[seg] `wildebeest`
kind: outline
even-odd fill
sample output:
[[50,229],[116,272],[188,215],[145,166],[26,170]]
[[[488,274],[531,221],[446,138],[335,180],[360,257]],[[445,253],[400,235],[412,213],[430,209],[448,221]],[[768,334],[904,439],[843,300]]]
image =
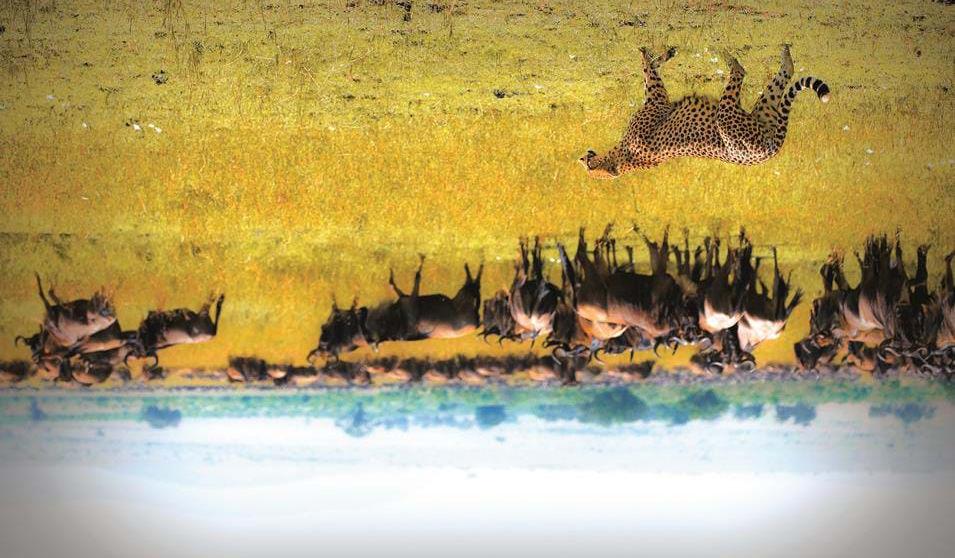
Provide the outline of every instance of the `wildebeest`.
[[32,371],[31,366],[27,361],[18,360],[16,361],[0,361],[0,383],[16,383],[24,380],[29,377]]
[[143,350],[138,331],[123,331],[116,320],[112,325],[94,334],[70,349],[69,357],[75,357],[68,361],[69,372],[73,380],[83,385],[105,382],[114,372],[118,372],[124,381],[130,379],[129,370],[124,366],[128,357],[141,355]]
[[738,324],[738,337],[742,351],[749,353],[764,341],[778,339],[785,327],[789,317],[801,301],[802,293],[800,289],[796,289],[791,299],[789,295],[791,290],[791,279],[783,278],[779,269],[777,251],[773,248],[773,262],[774,266],[772,287],[768,288],[758,277],[759,259],[753,271],[749,286],[744,298],[742,317]]
[[553,322],[557,307],[561,299],[561,290],[545,278],[540,238],[535,238],[535,245],[529,250],[526,240],[520,240],[520,259],[515,262],[515,275],[510,291],[500,291],[492,298],[485,301],[483,308],[483,335],[497,335],[501,338],[519,341],[530,338],[532,342],[540,336],[547,336],[553,329]]
[[147,376],[155,376],[160,372],[157,351],[177,345],[207,342],[217,335],[220,316],[225,294],[220,294],[215,300],[214,317],[211,312],[212,302],[205,302],[198,312],[185,308],[164,311],[150,311],[140,324],[137,332],[139,351],[123,358],[135,357],[154,358],[154,363],[146,367]]
[[547,340],[546,346],[555,347],[554,355],[570,355],[590,358],[593,352],[610,340],[623,334],[626,329],[625,325],[593,320],[579,311],[579,303],[581,291],[586,285],[585,299],[598,299],[602,293],[605,299],[605,292],[600,290],[603,286],[605,277],[617,268],[611,269],[612,264],[606,257],[612,247],[609,235],[609,226],[604,235],[594,248],[593,262],[590,258],[583,229],[579,232],[577,251],[573,260],[569,258],[563,245],[558,245],[562,268],[562,287],[565,292],[564,300],[555,311],[551,336]]
[[[577,255],[571,261],[563,247],[559,248],[567,282],[575,287],[570,297],[577,315],[576,329],[565,319],[557,345],[566,351],[569,338],[576,334],[577,351],[617,353],[655,348],[664,343],[674,348],[679,345],[696,345],[701,351],[693,361],[721,371],[726,365],[754,365],[751,351],[763,341],[778,338],[802,295],[797,292],[790,300],[791,282],[782,276],[774,248],[774,275],[771,289],[759,277],[759,258],[754,266],[753,247],[743,230],[739,231],[738,246],[727,246],[724,260],[720,240],[707,238],[691,253],[686,229],[682,249],[670,245],[668,232],[659,244],[643,236],[649,253],[652,272],[649,276],[634,272],[632,250],[628,248],[630,263],[621,266],[616,260],[615,244],[608,229],[596,244],[591,261],[583,238],[579,239]],[[671,253],[676,258],[676,275],[671,275],[668,268]]]
[[39,378],[48,380],[74,381],[85,386],[103,382],[117,371],[125,381],[129,379],[127,361],[131,358],[152,357],[156,361],[144,369],[148,377],[156,377],[159,371],[157,351],[178,344],[203,342],[215,337],[224,296],[217,298],[214,319],[210,314],[211,303],[207,303],[197,312],[184,308],[163,312],[151,311],[135,331],[123,331],[108,301],[99,294],[91,299],[62,303],[51,290],[50,296],[56,304],[50,304],[45,298],[37,275],[37,284],[46,308],[46,316],[38,333],[28,338],[19,336],[14,341],[22,341],[30,347]]
[[545,342],[545,347],[553,348],[556,355],[563,355],[572,351],[579,353],[584,350],[591,351],[591,338],[580,325],[580,320],[571,304],[563,299],[556,308],[552,322],[552,330]]
[[[631,251],[628,247],[630,262],[621,266],[616,259],[615,241],[609,236],[612,228],[608,227],[603,236],[596,241],[591,260],[583,232],[579,235],[577,253],[572,261],[562,245],[558,245],[565,281],[569,285],[571,305],[577,316],[577,329],[589,340],[589,346],[578,345],[578,350],[603,351],[614,353],[645,348],[652,339],[654,347],[664,343],[674,346],[696,338],[695,314],[688,311],[693,307],[691,298],[667,269],[670,251],[667,231],[660,244],[643,237],[650,255],[652,271],[650,275],[635,273]],[[562,328],[565,337],[572,328]]]
[[638,328],[627,328],[622,335],[610,339],[605,342],[603,346],[594,351],[594,358],[600,361],[599,357],[600,353],[612,354],[620,354],[629,352],[631,363],[633,360],[636,352],[641,351],[653,350],[657,345],[653,339],[646,337]]
[[[740,364],[745,361],[752,362],[752,358],[739,347],[739,324],[744,314],[744,301],[747,288],[754,275],[751,265],[752,246],[745,234],[741,229],[737,247],[727,245],[725,260],[721,260],[721,239],[706,237],[702,246],[695,249],[696,260],[690,275],[695,285],[694,296],[697,318],[696,322],[701,332],[699,339],[702,351],[693,357],[694,362],[706,368],[721,371],[728,364]],[[688,240],[685,244],[682,275],[686,275],[689,257]]]
[[119,371],[124,381],[129,379],[128,370],[122,367],[127,357],[141,354],[142,350],[137,331],[122,331],[118,322],[113,322],[110,326],[69,347],[61,345],[56,337],[50,334],[46,328],[41,327],[40,332],[29,338],[17,337],[16,342],[22,341],[31,348],[33,360],[37,367],[37,374],[41,379],[65,382],[74,381],[82,385],[89,385],[106,381],[113,373]]
[[62,345],[41,325],[39,332],[30,337],[16,336],[15,345],[22,341],[31,349],[31,357],[37,368],[37,375],[42,379],[50,381],[59,379],[64,380],[69,378],[68,364],[69,354],[69,348]]
[[52,288],[45,294],[38,272],[35,276],[40,298],[44,305],[45,313],[38,333],[28,338],[19,335],[15,340],[15,344],[22,340],[31,350],[31,356],[37,367],[37,374],[43,379],[49,380],[70,381],[73,377],[70,359],[81,354],[113,349],[122,345],[129,338],[120,331],[111,302],[101,293],[96,293],[89,299],[79,299],[68,302],[61,301]]
[[696,304],[698,311],[698,324],[703,333],[697,342],[703,350],[692,358],[693,362],[708,369],[721,371],[728,365],[751,367],[756,364],[752,352],[762,342],[780,337],[793,310],[800,302],[801,294],[798,290],[790,300],[791,282],[782,276],[779,269],[777,251],[773,248],[774,270],[772,288],[768,287],[759,276],[760,258],[754,258],[754,248],[744,230],[740,230],[736,246],[727,244],[725,259],[721,259],[721,243],[719,239],[705,238],[702,246],[697,247],[692,267],[687,241],[683,256],[675,250],[681,275],[689,276],[696,285]]
[[955,257],[955,251],[946,256],[946,271],[934,301],[931,322],[931,335],[934,348],[938,351],[945,353],[948,365],[955,363],[955,280],[953,280],[952,261]]
[[66,347],[71,347],[92,335],[107,328],[114,323],[116,319],[112,305],[107,297],[98,291],[89,299],[79,299],[64,303],[56,295],[52,287],[48,293],[54,304],[50,303],[43,291],[40,275],[36,273],[36,280],[39,294],[46,310],[43,325],[44,329],[55,338],[57,343]]
[[269,373],[269,365],[265,360],[253,357],[230,357],[228,367],[226,371],[227,376],[230,382],[250,382],[263,381],[272,377]]
[[309,361],[317,356],[334,357],[362,346],[376,347],[382,342],[457,338],[473,332],[480,326],[480,284],[483,267],[482,263],[476,275],[472,276],[469,266],[465,264],[465,282],[453,298],[440,294],[420,295],[421,274],[425,258],[422,254],[411,293],[406,293],[397,286],[392,271],[388,282],[399,299],[384,303],[374,308],[358,307],[356,300],[348,310],[340,310],[333,301],[331,313],[322,328],[318,346],[308,354]]
[[90,385],[104,382],[116,373],[124,381],[130,380],[131,376],[126,365],[127,356],[138,355],[141,349],[135,340],[111,349],[80,354],[77,359],[69,362],[70,374],[73,380],[82,385]]
[[927,273],[924,254],[928,248],[922,245],[919,249],[918,267],[915,276],[909,283],[908,299],[901,303],[898,312],[898,324],[896,336],[888,341],[883,348],[889,356],[883,358],[894,364],[908,364],[924,372],[934,373],[943,372],[950,376],[955,370],[955,283],[952,272],[952,262],[955,252],[949,253],[945,259],[946,269],[936,293],[929,293],[927,287]]
[[[854,287],[850,286],[844,274],[842,257],[833,253],[820,270],[825,293],[814,301],[810,321],[810,334],[794,346],[800,364],[810,369],[820,362],[829,362],[845,349],[855,362],[882,368],[902,364],[897,357],[908,353],[913,345],[924,343],[925,308],[930,298],[920,284],[927,279],[926,258],[928,246],[920,246],[916,276],[910,279],[905,271],[900,240],[897,235],[894,250],[885,234],[867,238],[862,256],[855,255],[861,270],[861,281]],[[866,348],[879,348],[874,353]]]
[[938,316],[935,329],[935,345],[941,349],[949,349],[955,346],[955,280],[953,280],[952,260],[955,259],[955,251],[946,256],[946,271],[936,297],[938,308],[937,314]]

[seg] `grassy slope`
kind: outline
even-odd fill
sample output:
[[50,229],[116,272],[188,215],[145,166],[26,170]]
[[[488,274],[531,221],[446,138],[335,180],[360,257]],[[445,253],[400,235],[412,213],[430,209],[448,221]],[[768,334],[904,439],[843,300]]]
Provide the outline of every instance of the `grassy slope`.
[[[40,247],[10,237],[0,244],[3,335],[18,333],[36,312],[29,272],[38,268],[76,294],[105,283],[130,302],[130,324],[149,306],[190,304],[214,285],[230,292],[227,315],[233,324],[258,324],[209,346],[183,349],[183,357],[219,363],[231,347],[252,348],[271,358],[300,358],[325,313],[331,288],[383,295],[387,264],[409,267],[417,250],[436,254],[445,270],[465,258],[509,256],[518,234],[566,235],[582,224],[598,230],[606,221],[691,225],[698,232],[731,230],[744,222],[759,242],[800,246],[799,253],[821,257],[829,247],[855,244],[870,231],[902,226],[910,239],[955,247],[955,155],[951,149],[954,11],[932,2],[764,3],[460,2],[453,12],[432,13],[421,1],[407,24],[394,7],[336,2],[185,2],[182,11],[163,12],[165,2],[27,1],[0,6],[0,188],[0,232],[91,234],[114,245],[43,239]],[[743,95],[750,103],[778,66],[779,45],[791,41],[798,74],[824,77],[834,92],[827,106],[806,95],[796,102],[786,146],[775,160],[749,169],[710,161],[680,160],[611,183],[590,181],[575,161],[589,146],[603,151],[615,141],[643,96],[636,46],[678,44],[682,53],[663,70],[671,96],[721,91],[725,64],[711,53],[718,47],[735,51],[749,72]],[[157,86],[150,75],[163,69],[169,81]],[[504,269],[485,292],[506,282]],[[144,247],[126,241],[145,232]]]
[[[392,6],[346,9],[343,2],[285,3],[238,2],[201,6],[189,1],[163,25],[162,2],[33,2],[33,12],[8,6],[3,16],[8,31],[0,37],[6,78],[0,91],[4,186],[1,201],[7,230],[104,233],[121,230],[227,234],[255,230],[333,238],[356,234],[372,244],[396,235],[418,243],[446,239],[482,244],[509,241],[519,233],[560,231],[638,216],[643,220],[730,227],[742,221],[780,241],[829,243],[859,238],[875,225],[903,225],[917,235],[953,244],[952,95],[953,10],[928,2],[901,2],[894,5],[779,3],[772,9],[658,2],[648,5],[614,2],[468,2],[450,16],[418,7],[411,23],[403,23]],[[776,68],[780,43],[793,42],[798,74],[825,77],[835,93],[828,107],[806,95],[795,106],[791,134],[780,157],[758,168],[742,168],[709,161],[680,161],[612,183],[590,182],[575,161],[587,147],[603,150],[617,139],[634,105],[643,102],[636,46],[676,44],[683,52],[664,72],[672,96],[720,92],[724,64],[703,48],[724,47],[735,51],[749,71],[744,97],[752,100]],[[155,85],[150,76],[162,68],[170,75],[167,84]],[[497,99],[495,88],[519,95]],[[138,119],[143,134],[123,124]]]

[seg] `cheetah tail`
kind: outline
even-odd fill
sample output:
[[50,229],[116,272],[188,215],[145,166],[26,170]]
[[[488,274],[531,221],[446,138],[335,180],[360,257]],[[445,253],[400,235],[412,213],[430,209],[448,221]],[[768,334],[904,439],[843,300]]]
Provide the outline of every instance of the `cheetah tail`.
[[783,112],[787,113],[798,92],[807,89],[811,89],[816,92],[820,100],[824,103],[828,102],[830,90],[826,83],[819,79],[811,77],[804,77],[795,82],[789,89],[783,101]]

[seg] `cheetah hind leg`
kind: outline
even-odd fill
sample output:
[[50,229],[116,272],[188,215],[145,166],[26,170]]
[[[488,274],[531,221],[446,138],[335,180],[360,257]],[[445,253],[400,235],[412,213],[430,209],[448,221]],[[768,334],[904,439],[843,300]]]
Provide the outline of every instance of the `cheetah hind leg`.
[[745,77],[746,71],[739,62],[737,58],[728,51],[724,49],[717,50],[721,57],[725,59],[730,70],[731,79],[734,74],[738,74]]
[[758,149],[763,143],[763,135],[757,120],[740,107],[740,93],[745,71],[737,59],[725,51],[722,55],[727,60],[730,70],[730,75],[719,104],[716,116],[717,127],[726,151],[721,160],[738,164],[753,164],[763,159],[763,153]]
[[793,75],[794,69],[793,61],[791,55],[791,44],[787,43],[783,45],[781,56],[781,66],[780,73],[784,73],[790,77]]
[[793,75],[794,67],[790,52],[790,44],[784,44],[781,56],[781,65],[779,71],[765,88],[760,97],[757,101],[752,112],[763,124],[773,124],[779,113],[779,106],[782,101],[785,90]]

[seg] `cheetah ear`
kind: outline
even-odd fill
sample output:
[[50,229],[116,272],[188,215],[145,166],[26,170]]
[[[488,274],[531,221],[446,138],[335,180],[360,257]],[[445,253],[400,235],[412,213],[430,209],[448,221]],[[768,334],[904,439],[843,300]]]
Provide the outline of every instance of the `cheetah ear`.
[[594,150],[590,149],[587,152],[587,157],[590,158],[597,156],[597,154]]

